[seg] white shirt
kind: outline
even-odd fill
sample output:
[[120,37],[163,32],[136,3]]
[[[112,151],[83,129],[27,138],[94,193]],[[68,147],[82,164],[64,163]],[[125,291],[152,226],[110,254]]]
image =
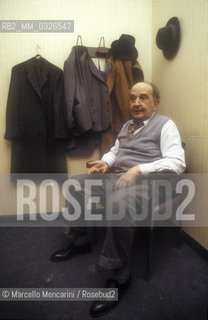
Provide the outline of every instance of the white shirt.
[[[152,172],[160,172],[164,171],[169,170],[178,174],[183,173],[186,167],[185,160],[184,150],[181,144],[181,140],[179,132],[175,124],[172,120],[168,120],[163,126],[161,131],[160,144],[162,159],[157,160],[150,163],[142,164],[138,164],[140,170],[143,175],[146,175]],[[119,140],[117,139],[114,146],[109,152],[103,155],[102,160],[106,162],[111,168],[115,162],[119,149]],[[143,122],[146,127],[150,119]],[[141,127],[134,132],[134,134],[142,129]]]

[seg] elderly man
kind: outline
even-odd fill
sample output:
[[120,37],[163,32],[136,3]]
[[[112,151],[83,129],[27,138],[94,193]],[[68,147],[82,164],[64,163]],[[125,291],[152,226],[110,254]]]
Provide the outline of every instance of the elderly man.
[[[118,136],[114,146],[110,151],[103,156],[101,160],[91,162],[87,178],[104,177],[103,173],[112,172],[117,177],[114,187],[114,192],[109,196],[117,201],[122,200],[123,195],[122,190],[130,188],[138,177],[146,175],[152,172],[174,172],[178,174],[182,173],[185,168],[184,150],[181,145],[181,139],[177,128],[174,122],[170,119],[157,113],[160,100],[159,92],[155,85],[145,82],[139,82],[132,87],[129,94],[130,113],[131,119],[125,123]],[[107,227],[105,239],[99,261],[100,266],[111,271],[111,279],[107,280],[106,287],[118,288],[118,295],[119,301],[122,295],[129,286],[131,278],[129,267],[129,263],[131,250],[135,228],[129,227],[124,228],[118,227]],[[70,242],[66,248],[56,251],[52,256],[52,261],[59,261],[68,259],[75,255],[89,252],[91,247],[85,228],[79,228],[71,227],[69,234]],[[114,307],[117,302],[107,301],[97,301],[92,304],[90,311],[91,316],[97,317],[105,314]],[[98,194],[104,194],[103,190],[106,185],[104,182],[103,186],[98,186]],[[139,200],[142,197],[135,183],[136,196]],[[79,197],[79,202],[83,202],[83,195]],[[87,175],[81,176],[80,181],[85,179]],[[136,203],[141,205],[141,200]]]

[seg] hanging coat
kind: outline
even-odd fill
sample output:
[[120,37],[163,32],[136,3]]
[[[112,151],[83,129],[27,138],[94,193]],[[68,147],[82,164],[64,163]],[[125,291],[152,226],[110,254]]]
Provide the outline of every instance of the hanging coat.
[[64,90],[63,71],[43,58],[38,59],[34,57],[13,67],[12,72],[7,104],[6,117],[6,126],[5,139],[12,140],[11,173],[62,173],[67,171],[66,167],[65,144],[66,140],[69,136],[67,132],[64,116]]
[[[107,74],[97,69],[85,46],[74,46],[64,65],[64,80],[65,88],[66,110],[66,116],[67,128],[70,129],[74,136],[75,140],[69,142],[68,149],[77,148],[78,152],[77,154],[82,155],[90,154],[100,143],[100,137],[99,133],[109,127],[110,123],[110,104],[107,83],[106,85]],[[81,140],[88,142],[80,144]]]
[[115,142],[117,135],[120,131],[125,122],[130,118],[129,110],[128,90],[132,87],[134,83],[144,81],[144,77],[142,69],[140,65],[137,61],[133,62],[131,60],[127,60],[123,61],[119,59],[114,59],[111,55],[109,59],[110,67],[110,71],[108,75],[107,82],[110,99],[111,121],[111,127],[102,134],[101,145],[101,154],[108,152]]

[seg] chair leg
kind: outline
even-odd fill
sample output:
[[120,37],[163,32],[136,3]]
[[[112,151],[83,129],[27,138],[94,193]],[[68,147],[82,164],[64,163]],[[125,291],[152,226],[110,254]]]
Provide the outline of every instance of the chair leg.
[[183,234],[183,229],[181,227],[177,227],[177,246],[179,249],[182,245],[183,241],[183,236],[182,238]]
[[146,264],[146,273],[145,277],[146,281],[149,281],[151,276],[152,266],[152,259],[153,245],[154,231],[154,227],[150,227],[149,229],[148,240],[147,257]]

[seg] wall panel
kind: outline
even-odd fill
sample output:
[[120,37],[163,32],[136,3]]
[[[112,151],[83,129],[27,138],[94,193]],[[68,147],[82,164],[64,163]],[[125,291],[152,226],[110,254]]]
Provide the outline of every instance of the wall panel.
[[[40,54],[46,59],[52,63],[62,68],[64,63],[76,41],[78,34],[82,35],[83,41],[83,45],[90,46],[98,46],[101,36],[105,36],[106,46],[109,47],[113,41],[119,38],[122,33],[131,34],[136,38],[136,46],[139,53],[139,61],[143,68],[146,80],[151,80],[151,0],[104,0],[30,0],[0,0],[0,20],[56,20],[61,19],[70,20],[74,20],[74,33],[1,33],[0,40],[0,67],[1,71],[0,84],[0,161],[0,173],[9,173],[10,169],[10,155],[11,153],[10,142],[4,140],[6,104],[11,72],[11,68],[15,65],[29,59],[37,54],[37,46],[38,44]],[[70,174],[86,173],[86,160],[99,158],[99,150],[96,150],[90,157],[73,157],[68,158],[68,170]],[[2,178],[0,188],[13,198],[16,189],[9,183],[5,186]],[[8,197],[4,197],[4,203],[10,206]],[[14,207],[11,207],[6,211],[12,212]]]
[[[186,148],[188,171],[192,173],[208,173],[208,83],[208,43],[207,39],[208,21],[208,1],[204,0],[152,0],[152,41],[152,79],[157,84],[161,91],[162,98],[160,107],[161,113],[168,115],[177,123],[183,139],[186,143]],[[161,51],[157,47],[155,43],[155,39],[158,29],[166,25],[167,21],[175,15],[179,18],[181,26],[181,42],[180,49],[177,55],[173,60],[169,61],[164,58]],[[208,227],[204,228],[188,228],[187,232],[208,249]],[[202,203],[194,203],[195,208],[201,207]],[[204,209],[204,215],[207,215],[207,209]]]

